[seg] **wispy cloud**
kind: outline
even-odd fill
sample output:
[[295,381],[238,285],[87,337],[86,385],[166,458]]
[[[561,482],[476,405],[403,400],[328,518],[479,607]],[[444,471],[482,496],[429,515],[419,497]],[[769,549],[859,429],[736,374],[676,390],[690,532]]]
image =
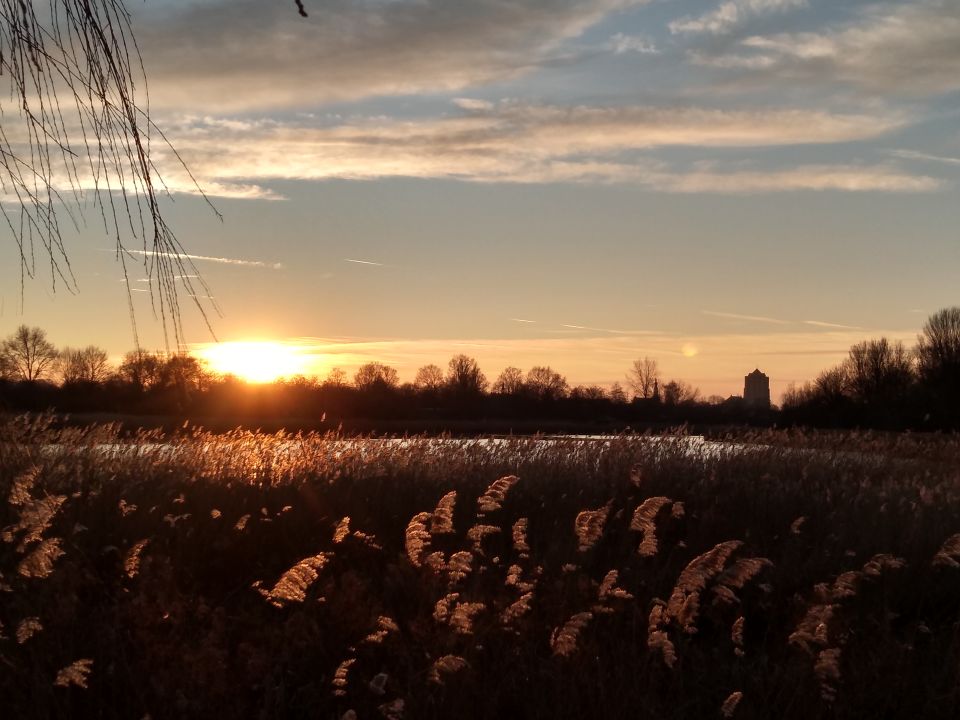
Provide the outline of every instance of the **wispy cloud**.
[[734,46],[719,45],[714,48],[701,48],[691,55],[695,62],[725,68],[738,67],[766,85],[788,82],[794,86],[804,83],[835,87],[840,83],[884,96],[894,93],[905,96],[935,95],[957,91],[960,86],[960,5],[955,0],[918,0],[907,3],[868,3],[846,24],[815,32],[785,33],[748,37]]
[[707,34],[718,35],[726,33],[742,25],[753,17],[773,13],[780,13],[807,6],[807,0],[725,0],[716,9],[696,17],[685,17],[671,22],[667,25],[673,34]]
[[344,258],[344,262],[363,265],[382,267],[386,265],[383,263],[372,261],[358,259]]
[[710,316],[741,321],[747,321],[761,323],[781,325],[790,325],[790,321],[769,317],[723,312],[718,311],[702,310],[702,314]]
[[536,321],[528,319],[516,318],[510,318],[508,319],[512,322],[528,324],[532,324],[536,323]]
[[714,192],[750,194],[792,191],[892,192],[930,192],[943,187],[943,182],[930,176],[915,175],[888,164],[860,165],[802,165],[792,168],[768,170],[735,170],[727,172],[711,169],[677,173],[662,181],[671,191],[694,193]]
[[633,53],[655,55],[661,53],[653,41],[648,37],[640,35],[629,35],[619,32],[610,37],[609,46],[615,54]]
[[[237,266],[264,268],[274,270],[280,270],[284,269],[284,264],[277,262],[272,262],[256,260],[210,256],[184,253],[178,256],[193,261],[207,262]],[[168,258],[178,257],[171,253],[157,253],[138,250],[126,250],[127,254],[151,257],[158,255]]]
[[[889,163],[869,165],[808,165],[780,168],[750,169],[742,162],[681,167],[636,152],[666,147],[747,148],[847,142],[874,138],[905,126],[908,117],[896,112],[862,114],[800,109],[726,110],[676,106],[548,106],[509,102],[463,106],[459,115],[403,121],[379,117],[329,123],[307,119],[291,123],[189,117],[169,124],[168,132],[202,184],[277,179],[319,180],[332,178],[371,179],[390,177],[440,178],[479,182],[558,183],[629,183],[669,192],[771,192],[801,190],[885,191],[925,191],[939,187],[939,180],[906,172]],[[191,183],[171,157],[162,165],[172,186],[189,192]]]
[[550,58],[564,40],[576,37],[614,11],[642,4],[647,0],[526,0],[517,3],[498,0],[387,2],[376,0],[328,0],[308,18],[300,18],[283,4],[258,0],[213,0],[140,10],[146,16],[138,26],[138,35],[150,75],[152,99],[157,106],[212,111],[323,104],[386,95],[455,90],[526,74]]

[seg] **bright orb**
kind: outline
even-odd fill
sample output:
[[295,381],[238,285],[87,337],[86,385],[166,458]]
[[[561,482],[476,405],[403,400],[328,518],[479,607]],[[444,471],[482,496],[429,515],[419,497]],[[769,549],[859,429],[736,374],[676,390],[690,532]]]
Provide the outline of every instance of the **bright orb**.
[[692,343],[687,343],[682,346],[681,351],[682,355],[687,358],[692,358],[696,356],[699,352],[697,346]]
[[195,353],[207,362],[212,370],[219,373],[232,375],[251,383],[267,383],[299,374],[305,374],[309,359],[300,353],[297,347],[275,342],[254,341],[226,342],[208,346]]

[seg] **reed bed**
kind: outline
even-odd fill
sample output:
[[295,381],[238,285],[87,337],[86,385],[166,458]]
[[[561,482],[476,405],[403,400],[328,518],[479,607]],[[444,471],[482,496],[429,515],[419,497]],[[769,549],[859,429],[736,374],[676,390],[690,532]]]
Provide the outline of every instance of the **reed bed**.
[[960,450],[955,439],[762,433],[708,448],[678,432],[664,437],[625,435],[603,440],[565,438],[356,438],[247,432],[212,435],[187,426],[174,435],[145,432],[125,437],[113,426],[57,430],[48,418],[17,418],[0,426],[0,704],[9,717],[575,718],[953,718],[960,703]]

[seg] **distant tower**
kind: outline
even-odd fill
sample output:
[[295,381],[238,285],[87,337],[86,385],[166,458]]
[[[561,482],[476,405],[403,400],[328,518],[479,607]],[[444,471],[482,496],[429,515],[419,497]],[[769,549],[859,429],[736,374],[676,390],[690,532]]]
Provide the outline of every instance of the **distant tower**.
[[745,376],[744,393],[744,398],[745,404],[749,407],[754,407],[764,409],[769,409],[770,405],[769,377],[756,368],[753,372]]

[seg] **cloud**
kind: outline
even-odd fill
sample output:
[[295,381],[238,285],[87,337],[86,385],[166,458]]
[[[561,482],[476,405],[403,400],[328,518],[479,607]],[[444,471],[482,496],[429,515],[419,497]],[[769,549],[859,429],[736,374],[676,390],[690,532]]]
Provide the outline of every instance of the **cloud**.
[[[795,109],[724,110],[692,107],[612,106],[558,106],[503,102],[493,106],[470,103],[460,114],[424,119],[358,118],[332,123],[306,118],[287,123],[271,120],[238,120],[210,117],[189,117],[167,122],[168,134],[204,188],[275,180],[372,179],[390,177],[441,178],[480,182],[548,183],[629,183],[667,192],[773,192],[787,190],[916,191],[936,189],[938,180],[908,174],[892,165],[804,166],[781,169],[747,169],[740,161],[728,171],[723,166],[702,164],[680,170],[664,161],[637,152],[666,147],[766,147],[847,142],[877,137],[906,125],[907,117],[899,113],[857,114]],[[157,154],[166,182],[176,191],[191,192],[194,185],[173,156],[160,149]]]
[[632,52],[642,54],[659,54],[659,50],[650,38],[644,36],[628,35],[619,32],[610,37],[609,45],[615,54],[623,54]]
[[725,0],[714,10],[694,18],[686,17],[671,22],[667,25],[673,34],[707,34],[718,35],[726,33],[740,26],[753,17],[770,13],[781,13],[797,8],[807,6],[807,0]]
[[792,191],[898,192],[929,192],[942,187],[941,181],[931,177],[913,175],[889,165],[804,165],[784,170],[766,171],[735,171],[724,173],[714,171],[692,172],[665,179],[664,189],[689,193],[722,192],[730,194],[749,194]]
[[516,318],[510,318],[508,319],[512,322],[528,324],[532,324],[536,323],[536,321],[528,319]]
[[614,11],[642,4],[647,0],[419,0],[415,2],[372,0],[326,0],[310,11],[310,18],[301,18],[285,4],[260,0],[213,0],[162,4],[158,10],[139,10],[138,34],[151,84],[151,94],[155,107],[219,110],[310,106],[377,96],[456,90],[507,78],[529,71],[548,59],[564,39],[576,37]]
[[365,260],[345,258],[344,261],[350,263],[365,265],[370,266],[375,266],[382,267],[386,265],[383,263]]
[[928,96],[958,91],[960,83],[960,4],[953,0],[919,0],[915,2],[871,5],[857,13],[854,20],[838,28],[816,32],[784,33],[749,37],[739,42],[733,52],[725,48],[714,54],[702,49],[691,54],[693,62],[725,68],[740,68],[747,72],[757,72],[759,79],[823,84],[832,87],[839,83],[882,95],[894,93],[906,96]]

